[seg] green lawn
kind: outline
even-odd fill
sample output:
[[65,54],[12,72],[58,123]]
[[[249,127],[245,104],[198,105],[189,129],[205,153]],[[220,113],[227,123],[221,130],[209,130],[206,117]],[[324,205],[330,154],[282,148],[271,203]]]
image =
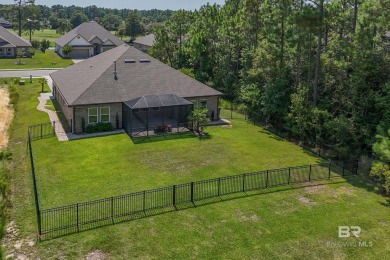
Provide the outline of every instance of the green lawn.
[[[32,39],[40,40],[45,39],[49,40],[51,43],[51,47],[54,47],[55,45],[55,41],[62,36],[61,34],[57,34],[56,31],[57,30],[49,29],[42,29],[44,30],[35,31],[33,32]],[[28,33],[22,33],[22,38],[29,40],[30,38]],[[17,35],[18,33],[18,32],[14,30],[9,30],[12,32]]]
[[[390,253],[390,207],[385,198],[377,194],[376,189],[359,176],[323,182],[327,185],[298,186],[262,191],[255,195],[225,201],[201,205],[197,207],[149,217],[67,236],[37,244],[32,247],[25,245],[21,249],[43,259],[83,259],[92,251],[101,250],[112,259],[140,258],[145,259],[278,259],[282,258],[309,259],[381,259]],[[233,122],[233,128],[209,127],[212,139],[202,141],[194,138],[135,144],[125,135],[119,135],[60,143],[53,138],[34,142],[41,197],[44,207],[125,193],[145,188],[150,188],[189,181],[270,168],[298,165],[318,162],[319,159],[261,129],[238,120]],[[28,84],[20,87],[20,103],[11,130],[10,149],[15,153],[11,166],[12,218],[21,230],[18,239],[34,238],[36,231],[36,222],[31,177],[28,165],[25,141],[26,141],[26,125],[49,121],[47,115],[35,110],[40,84]],[[338,228],[340,226],[359,226],[363,229],[360,238],[338,238]],[[356,247],[354,242],[372,243],[372,247]]]
[[128,193],[134,191],[148,189],[210,178],[276,168],[316,163],[321,160],[316,157],[305,152],[299,147],[284,140],[280,140],[275,136],[258,127],[248,124],[244,121],[233,121],[233,127],[215,126],[208,128],[207,132],[211,135],[211,139],[201,140],[191,135],[179,139],[155,141],[151,142],[136,140],[136,144],[125,134],[65,142],[58,142],[56,138],[41,140],[33,143],[35,157],[42,203],[45,208]]
[[24,64],[20,65],[16,63],[20,60],[13,58],[7,59],[0,59],[0,69],[20,69],[41,68],[62,68],[67,67],[73,64],[73,60],[65,58],[61,58],[58,54],[51,50],[48,50],[44,53],[39,50],[36,50],[35,55],[30,58],[22,58],[21,60]]

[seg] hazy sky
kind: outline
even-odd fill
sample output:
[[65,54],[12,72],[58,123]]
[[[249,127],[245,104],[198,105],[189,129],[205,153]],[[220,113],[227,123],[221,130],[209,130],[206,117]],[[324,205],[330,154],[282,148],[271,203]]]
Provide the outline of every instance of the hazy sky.
[[[38,5],[44,5],[51,6],[56,4],[60,4],[66,6],[74,5],[83,7],[93,5],[100,7],[115,8],[142,9],[146,10],[151,9],[163,9],[161,10],[169,9],[173,10],[182,9],[190,10],[199,9],[200,7],[208,2],[211,4],[216,3],[221,5],[224,4],[225,0],[164,0],[96,0],[92,1],[82,0],[37,0],[34,2]],[[1,2],[5,4],[11,4],[15,2],[12,0],[2,0]]]

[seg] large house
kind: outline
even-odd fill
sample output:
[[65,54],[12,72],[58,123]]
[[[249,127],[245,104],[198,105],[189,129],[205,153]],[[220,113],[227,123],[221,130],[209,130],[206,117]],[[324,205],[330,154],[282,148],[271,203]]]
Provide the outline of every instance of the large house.
[[75,59],[85,59],[96,55],[116,47],[124,44],[124,42],[107,30],[94,21],[86,22],[80,25],[67,33],[60,38],[56,40],[55,45],[56,52],[63,57],[65,56],[63,49],[67,45],[73,47],[68,57]]
[[60,105],[64,114],[74,133],[84,132],[87,125],[91,125],[101,122],[110,122],[114,128],[124,128],[130,135],[138,129],[149,130],[157,124],[167,124],[175,126],[185,122],[190,111],[193,107],[200,108],[207,108],[209,119],[217,119],[219,115],[219,97],[223,94],[134,48],[125,44],[111,50],[51,74],[53,81],[53,94]]
[[133,41],[134,47],[144,52],[148,52],[149,49],[153,47],[155,41],[155,37],[154,34],[148,34],[148,35],[140,37]]
[[23,56],[31,56],[29,49],[32,47],[31,43],[12,33],[8,30],[1,26],[0,27],[0,57],[13,58],[15,58],[19,49],[23,50]]

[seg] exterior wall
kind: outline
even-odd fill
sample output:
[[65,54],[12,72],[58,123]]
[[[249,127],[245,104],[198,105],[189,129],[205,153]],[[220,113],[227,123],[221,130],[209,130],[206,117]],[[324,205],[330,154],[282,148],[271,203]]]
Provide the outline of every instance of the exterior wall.
[[98,108],[98,121],[100,117],[100,107],[105,107],[109,106],[110,108],[110,121],[113,126],[114,130],[116,127],[116,119],[118,114],[119,122],[119,128],[122,128],[122,103],[110,103],[108,104],[89,105],[87,106],[79,106],[75,107],[75,111],[74,128],[75,133],[81,133],[82,131],[82,119],[86,120],[85,121],[85,126],[89,125],[88,124],[88,108]]
[[93,38],[90,42],[90,44],[94,44],[101,45],[103,43],[102,40],[101,40],[97,37]]
[[92,44],[90,43],[82,37],[81,36],[77,36],[66,45],[69,45],[73,46],[75,45],[80,46],[82,45],[89,46]]
[[198,105],[200,101],[203,100],[207,100],[207,110],[208,108],[207,116],[212,119],[212,115],[214,116],[214,120],[217,120],[218,118],[218,110],[219,100],[219,96],[211,96],[207,97],[203,97],[189,98],[185,98],[190,101],[196,101]]
[[147,53],[151,47],[150,46],[142,45],[144,44],[134,43],[134,46],[135,48],[144,52]]
[[55,45],[55,50],[60,56],[64,57],[63,50],[62,52],[62,47],[60,45],[56,44]]
[[4,51],[2,52],[0,52],[0,57],[7,57],[11,58],[17,56],[15,55],[16,51],[15,53],[15,48],[10,47],[6,47],[6,48],[0,48],[1,49]]
[[63,113],[69,124],[70,126],[73,116],[73,111],[72,107],[69,107],[66,102],[63,98],[60,92],[58,91],[57,87],[53,82],[53,94],[55,98],[60,106]]

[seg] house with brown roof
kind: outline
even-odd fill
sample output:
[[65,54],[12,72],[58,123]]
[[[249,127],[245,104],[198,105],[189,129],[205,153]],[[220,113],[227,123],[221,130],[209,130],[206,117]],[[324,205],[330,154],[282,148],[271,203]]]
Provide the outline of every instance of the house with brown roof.
[[149,35],[139,37],[135,40],[133,42],[135,48],[144,52],[148,52],[153,46],[155,41],[155,37],[154,34],[147,34]]
[[32,47],[31,43],[14,34],[5,28],[1,26],[0,27],[0,57],[11,58],[16,58],[18,49],[19,49],[23,50],[24,54],[24,56],[28,56],[27,57],[31,56],[29,49]]
[[209,109],[207,113],[210,119],[219,119],[219,98],[222,93],[186,75],[132,47],[124,44],[118,47],[54,73],[50,75],[53,80],[53,93],[74,133],[79,133],[85,131],[85,126],[96,124],[100,122],[111,123],[114,128],[123,128],[131,135],[138,131],[148,131],[156,127],[156,125],[179,128],[185,122],[192,107]]
[[94,56],[123,44],[125,43],[103,27],[97,23],[93,21],[90,22],[86,22],[82,24],[75,28],[56,40],[55,45],[55,49],[58,54],[63,57],[65,56],[63,50],[64,47],[68,45],[73,48],[68,56],[73,59],[85,59]]

